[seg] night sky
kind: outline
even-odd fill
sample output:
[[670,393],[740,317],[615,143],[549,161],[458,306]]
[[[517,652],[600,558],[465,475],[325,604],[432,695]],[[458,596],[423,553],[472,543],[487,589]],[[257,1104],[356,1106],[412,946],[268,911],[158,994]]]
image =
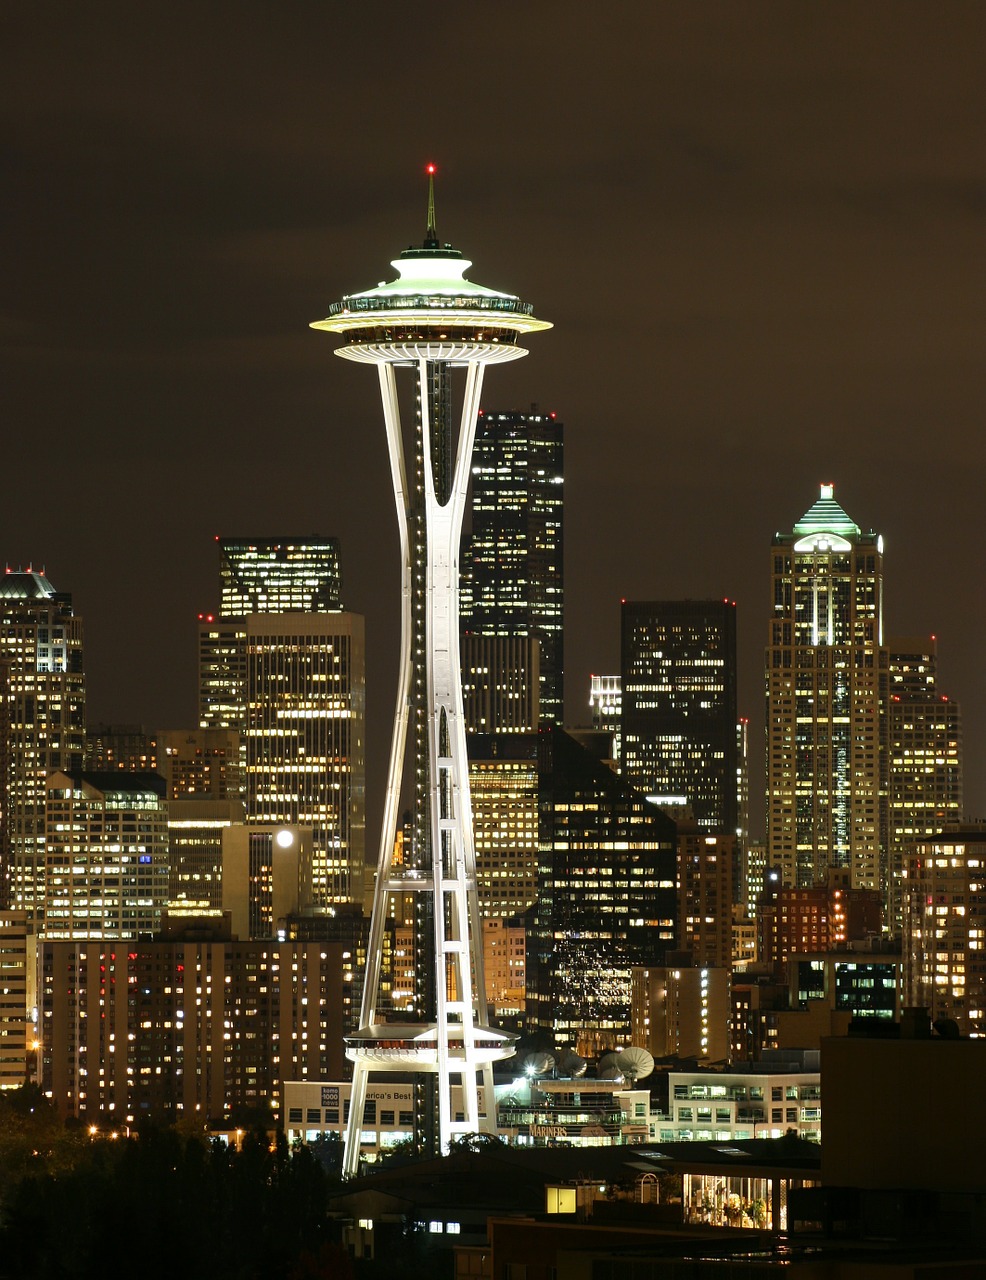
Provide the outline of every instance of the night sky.
[[438,232],[473,260],[472,279],[523,296],[555,329],[529,338],[527,359],[487,372],[484,407],[555,410],[566,425],[567,718],[585,722],[589,672],[619,671],[619,598],[725,597],[738,600],[742,712],[752,719],[752,792],[762,790],[763,649],[767,638],[770,539],[809,508],[824,480],[857,523],[885,534],[887,634],[938,634],[941,690],[963,702],[968,813],[986,815],[986,691],[983,680],[986,285],[986,7],[978,3],[523,3],[348,6],[333,0],[286,3],[93,3],[5,6],[2,22],[3,252],[0,328],[4,353],[0,556],[13,566],[42,566],[85,618],[90,718],[174,728],[195,723],[195,616],[218,606],[216,534],[322,532],[342,539],[345,605],[368,615],[370,827],[375,830],[396,676],[397,545],[375,372],[335,358],[332,339],[307,329],[333,299],[393,277],[388,262],[425,232],[425,161],[438,163]]

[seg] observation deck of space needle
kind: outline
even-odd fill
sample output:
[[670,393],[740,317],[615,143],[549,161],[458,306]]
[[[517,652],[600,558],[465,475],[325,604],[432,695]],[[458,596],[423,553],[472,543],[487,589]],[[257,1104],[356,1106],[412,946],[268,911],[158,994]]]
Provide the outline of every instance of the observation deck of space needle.
[[[472,263],[437,236],[434,196],[435,165],[430,165],[426,239],[392,262],[399,278],[331,304],[327,318],[310,326],[342,337],[337,356],[377,366],[397,515],[402,564],[401,641],[398,687],[359,1026],[346,1040],[346,1054],[354,1066],[344,1157],[345,1176],[357,1173],[367,1083],[371,1072],[413,1072],[428,1120],[416,1119],[416,1130],[434,1150],[445,1151],[456,1135],[497,1131],[492,1064],[512,1055],[514,1036],[488,1025],[459,657],[459,545],[485,366],[524,357],[518,337],[552,326],[534,317],[531,305],[510,294],[480,286],[464,278]],[[385,924],[392,895],[413,894],[423,954],[416,954],[416,1008],[403,1022],[388,1021],[379,996]],[[413,369],[417,386],[413,460],[406,459],[395,370]],[[415,785],[415,827],[409,856],[397,867],[394,859],[404,775]],[[452,370],[465,369],[460,422],[453,432]],[[409,720],[414,727],[412,759],[408,759]],[[453,1085],[461,1087],[461,1102],[453,1102]],[[480,1083],[486,1108],[478,1107]]]

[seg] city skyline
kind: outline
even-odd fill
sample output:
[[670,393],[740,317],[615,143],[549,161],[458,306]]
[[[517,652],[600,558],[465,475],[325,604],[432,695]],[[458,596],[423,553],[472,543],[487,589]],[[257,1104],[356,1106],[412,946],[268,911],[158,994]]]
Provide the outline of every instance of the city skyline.
[[[986,810],[986,711],[978,650],[985,603],[974,578],[984,543],[976,514],[983,340],[977,115],[985,91],[976,65],[986,17],[966,6],[935,15],[880,6],[810,13],[775,4],[639,15],[584,49],[568,11],[550,3],[484,35],[485,59],[516,85],[537,83],[545,48],[566,82],[519,140],[497,122],[445,121],[434,89],[453,43],[480,25],[459,17],[455,31],[416,31],[409,19],[381,36],[369,18],[282,14],[271,32],[258,6],[198,15],[194,49],[177,23],[126,20],[121,5],[50,27],[26,16],[12,21],[4,123],[14,167],[4,278],[10,473],[40,480],[11,487],[0,521],[0,550],[12,565],[43,567],[86,622],[89,720],[194,725],[197,613],[215,608],[213,536],[311,527],[341,540],[346,606],[367,616],[370,806],[379,805],[396,648],[386,620],[397,585],[395,523],[384,499],[362,502],[351,475],[367,475],[367,492],[385,494],[385,447],[363,389],[330,368],[306,321],[391,249],[419,235],[425,159],[439,163],[438,227],[507,286],[535,298],[557,324],[531,365],[504,373],[483,408],[555,411],[566,423],[566,720],[588,722],[589,674],[618,671],[620,599],[737,599],[741,714],[751,718],[752,826],[761,831],[763,663],[771,611],[762,551],[775,532],[789,528],[825,481],[860,523],[886,536],[886,632],[938,635],[939,690],[963,703],[967,814]],[[409,108],[398,124],[384,102],[367,108],[358,130],[331,106],[360,88],[367,49]]]

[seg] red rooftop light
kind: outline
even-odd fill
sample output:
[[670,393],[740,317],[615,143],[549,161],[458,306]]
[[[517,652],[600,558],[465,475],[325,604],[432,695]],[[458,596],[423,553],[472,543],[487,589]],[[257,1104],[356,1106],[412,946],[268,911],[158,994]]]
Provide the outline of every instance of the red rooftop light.
[[430,163],[426,165],[425,170],[427,174],[432,175],[436,174],[437,168],[434,163]]

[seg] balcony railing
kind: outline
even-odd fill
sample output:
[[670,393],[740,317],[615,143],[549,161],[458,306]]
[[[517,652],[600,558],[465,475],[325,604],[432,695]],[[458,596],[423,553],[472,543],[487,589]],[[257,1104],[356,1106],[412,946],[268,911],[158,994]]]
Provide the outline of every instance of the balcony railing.
[[329,317],[345,314],[369,313],[385,311],[433,309],[440,310],[502,312],[527,316],[533,315],[533,304],[523,302],[518,299],[469,295],[403,294],[366,297],[348,297],[339,302],[331,303],[328,310]]

